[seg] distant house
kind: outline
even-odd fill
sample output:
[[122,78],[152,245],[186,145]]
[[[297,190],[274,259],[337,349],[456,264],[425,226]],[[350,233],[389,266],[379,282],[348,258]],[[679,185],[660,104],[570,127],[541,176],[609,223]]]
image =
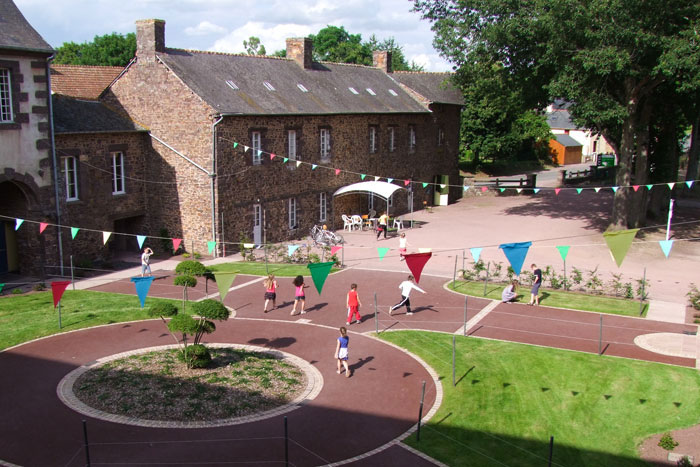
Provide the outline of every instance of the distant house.
[[612,148],[601,134],[597,134],[590,130],[577,127],[573,122],[570,114],[568,110],[571,104],[561,100],[557,100],[547,108],[546,116],[548,124],[553,134],[558,135],[568,135],[579,143],[582,148],[582,158],[576,163],[587,162],[595,163],[595,157],[599,154],[610,153],[614,152]]
[[552,155],[553,162],[559,165],[577,164],[582,162],[582,144],[570,136],[565,134],[561,134],[550,140],[550,152]]

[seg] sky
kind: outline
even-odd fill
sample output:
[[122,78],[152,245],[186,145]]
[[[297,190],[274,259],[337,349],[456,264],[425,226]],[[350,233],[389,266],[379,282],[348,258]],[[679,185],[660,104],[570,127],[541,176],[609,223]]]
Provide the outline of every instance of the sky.
[[252,36],[260,38],[268,53],[285,48],[285,39],[289,37],[304,37],[317,32],[328,25],[343,26],[351,34],[361,34],[363,42],[373,34],[380,40],[392,37],[402,46],[407,60],[424,66],[426,71],[452,71],[451,65],[441,57],[432,46],[433,36],[429,22],[421,19],[419,14],[411,11],[413,2],[408,0],[84,0],[13,0],[25,17],[46,41],[55,48],[66,42],[91,42],[95,36],[115,32],[123,34],[135,31],[135,20],[155,18],[166,20],[165,37],[167,47],[236,53],[244,52],[242,41]]

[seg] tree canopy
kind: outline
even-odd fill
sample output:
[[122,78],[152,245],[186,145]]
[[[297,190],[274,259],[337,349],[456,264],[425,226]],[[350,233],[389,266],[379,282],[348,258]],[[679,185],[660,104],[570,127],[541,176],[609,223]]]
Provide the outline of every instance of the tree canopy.
[[66,42],[56,49],[56,54],[55,63],[59,64],[82,65],[105,66],[126,66],[135,55],[136,49],[136,37],[134,33],[130,33],[123,35],[113,32],[113,33],[95,37],[93,41],[80,44],[73,42]]
[[[698,111],[697,106],[685,105],[690,95],[697,95],[700,85],[697,78],[700,69],[698,31],[700,4],[683,0],[652,2],[641,0],[534,0],[526,2],[504,2],[500,0],[414,0],[414,9],[431,22],[437,49],[459,67],[458,77],[466,90],[473,90],[475,80],[482,86],[506,84],[510,94],[516,96],[522,108],[540,109],[557,97],[571,102],[569,110],[576,124],[602,134],[616,151],[618,158],[616,186],[645,185],[650,178],[650,159],[659,162],[679,157],[678,126],[694,121]],[[644,222],[649,199],[646,191],[618,190],[615,195],[612,224],[619,227],[633,227]]]
[[260,39],[254,36],[250,36],[248,40],[243,40],[243,45],[248,55],[266,55],[266,51],[265,47],[261,43]]

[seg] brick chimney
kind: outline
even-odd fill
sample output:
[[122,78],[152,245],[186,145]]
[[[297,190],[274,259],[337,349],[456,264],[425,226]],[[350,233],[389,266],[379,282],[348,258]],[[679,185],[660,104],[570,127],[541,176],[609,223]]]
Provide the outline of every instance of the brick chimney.
[[156,53],[165,52],[165,21],[157,19],[136,20],[136,36],[137,46],[136,55],[139,60],[147,61],[154,61]]
[[312,69],[312,40],[308,38],[286,38],[286,57],[294,60],[305,69]]
[[386,73],[392,73],[392,53],[388,51],[375,50],[373,53],[373,66],[382,70]]

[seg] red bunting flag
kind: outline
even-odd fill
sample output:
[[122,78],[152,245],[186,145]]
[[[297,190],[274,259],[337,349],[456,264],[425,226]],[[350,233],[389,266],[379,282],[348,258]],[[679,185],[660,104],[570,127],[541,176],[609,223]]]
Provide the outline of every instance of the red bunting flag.
[[415,279],[417,284],[419,282],[421,273],[425,265],[432,255],[432,252],[427,252],[423,253],[416,253],[403,255],[408,267]]
[[178,239],[174,238],[172,239],[173,245],[173,251],[176,252],[179,248],[181,244],[182,240],[183,239]]
[[41,222],[39,228],[39,232],[41,235],[48,225],[48,223]]
[[338,251],[344,247],[341,246],[332,246],[331,249],[331,255],[333,255]]
[[342,171],[339,169],[335,169],[335,175],[340,175],[338,174]]
[[561,190],[560,188],[555,188],[555,195],[558,195]]
[[72,282],[68,281],[53,281],[51,285],[53,297],[54,308],[56,308],[61,299],[63,294],[68,286]]
[[273,153],[270,154],[270,159],[272,160],[277,156]]
[[481,189],[482,192],[486,192],[488,188],[486,186],[482,186]]
[[404,185],[407,186],[410,184],[410,180],[406,179],[405,181],[404,179]]
[[633,188],[636,193],[637,191],[638,190],[640,186],[638,185],[633,185]]

